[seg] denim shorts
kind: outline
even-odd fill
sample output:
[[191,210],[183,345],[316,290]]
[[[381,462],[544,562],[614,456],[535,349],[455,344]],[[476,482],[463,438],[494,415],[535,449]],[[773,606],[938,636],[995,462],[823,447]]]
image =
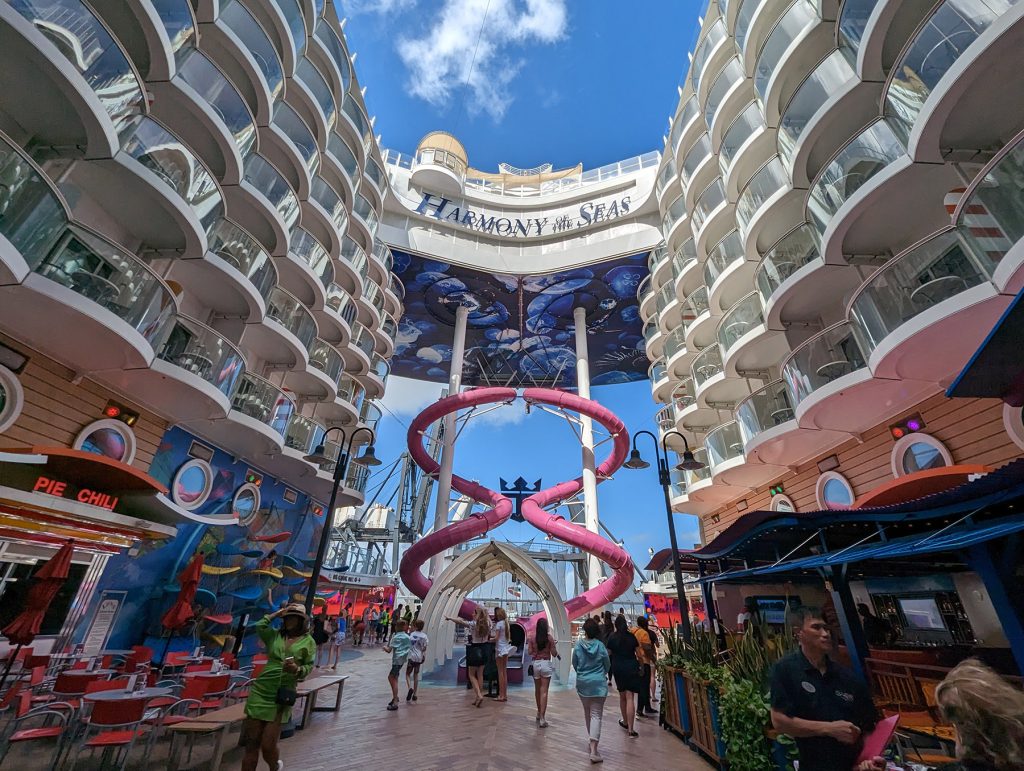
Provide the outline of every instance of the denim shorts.
[[554,673],[554,668],[551,661],[546,659],[536,660],[532,661],[534,679],[551,678]]

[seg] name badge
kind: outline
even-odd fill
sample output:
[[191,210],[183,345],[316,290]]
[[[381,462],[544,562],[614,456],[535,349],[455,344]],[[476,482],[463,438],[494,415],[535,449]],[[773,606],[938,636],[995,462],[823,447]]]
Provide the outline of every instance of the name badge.
[[816,693],[816,689],[814,685],[806,681],[802,681],[801,686],[806,692],[812,694]]

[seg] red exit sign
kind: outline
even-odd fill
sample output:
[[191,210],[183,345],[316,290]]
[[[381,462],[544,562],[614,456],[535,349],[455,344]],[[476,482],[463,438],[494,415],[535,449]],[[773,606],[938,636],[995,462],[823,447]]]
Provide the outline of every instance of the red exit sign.
[[63,498],[69,499],[108,510],[113,511],[118,503],[119,498],[106,493],[85,488],[70,487],[67,482],[43,476],[38,476],[31,491],[39,492]]

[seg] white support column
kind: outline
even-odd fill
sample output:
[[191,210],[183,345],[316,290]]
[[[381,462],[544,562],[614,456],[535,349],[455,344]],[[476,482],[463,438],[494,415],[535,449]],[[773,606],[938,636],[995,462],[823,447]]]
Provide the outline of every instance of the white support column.
[[[594,533],[598,533],[599,525],[594,449],[593,422],[589,416],[581,415],[582,430],[581,435],[583,482],[584,521],[587,529]],[[590,399],[589,357],[588,352],[586,318],[586,310],[582,307],[576,307],[574,311],[577,392],[582,398]],[[587,588],[591,589],[598,585],[598,580],[601,575],[601,562],[594,555],[588,555],[587,564]]]
[[[457,413],[453,411],[443,418],[444,433],[441,459],[435,503],[435,511],[433,529],[435,533],[447,525],[454,457],[454,446],[456,430],[456,417]],[[463,368],[468,315],[468,308],[460,305],[456,310],[448,393],[453,396],[460,392],[462,372]],[[443,553],[431,558],[429,576],[432,580],[443,571]]]

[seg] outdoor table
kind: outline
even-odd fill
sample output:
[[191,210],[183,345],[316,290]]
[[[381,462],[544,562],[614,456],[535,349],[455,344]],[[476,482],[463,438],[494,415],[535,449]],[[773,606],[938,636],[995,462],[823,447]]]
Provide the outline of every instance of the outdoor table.
[[947,275],[934,278],[915,288],[911,294],[911,302],[926,307],[937,304],[953,296],[966,288],[966,282],[960,276],[952,275]]
[[148,699],[166,696],[173,694],[173,689],[166,687],[147,687],[136,691],[121,689],[117,689],[84,694],[81,698],[87,701],[114,701],[140,699],[138,698]]
[[[310,716],[312,711],[322,711],[337,712],[340,708],[343,692],[344,684],[348,677],[347,675],[329,675],[314,677],[299,683],[296,689],[297,698],[305,699],[300,722],[296,723],[296,729],[300,730],[304,728]],[[337,686],[336,698],[333,706],[321,707],[316,706],[316,701],[320,691]]]
[[197,716],[191,720],[168,726],[168,730],[172,733],[172,744],[168,768],[173,769],[178,769],[180,760],[180,750],[173,740],[174,735],[179,733],[188,734],[215,734],[213,755],[211,759],[210,768],[214,771],[220,767],[226,745],[226,741],[229,730],[232,726],[244,720],[244,702]]
[[232,677],[237,677],[248,676],[249,672],[238,670],[226,670],[219,672],[210,671],[194,672],[186,672],[182,674],[182,678],[190,678],[194,677],[209,678],[219,677],[225,675]]
[[111,675],[117,673],[116,670],[108,668],[96,668],[91,670],[83,669],[77,669],[65,670],[62,674],[66,676],[74,677],[102,675]]
[[110,649],[100,651],[99,655],[104,656],[127,656],[132,655],[135,651],[128,649],[127,650],[121,649]]
[[852,369],[849,361],[842,359],[838,359],[822,364],[816,371],[817,375],[827,381],[830,382],[847,373]]

